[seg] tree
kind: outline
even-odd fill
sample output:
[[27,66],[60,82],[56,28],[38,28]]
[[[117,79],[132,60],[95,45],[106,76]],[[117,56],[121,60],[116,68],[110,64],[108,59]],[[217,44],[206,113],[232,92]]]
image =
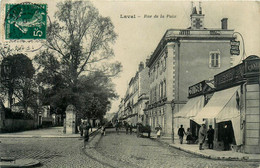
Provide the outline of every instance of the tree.
[[111,107],[111,100],[118,98],[118,95],[115,93],[114,86],[110,78],[103,75],[103,72],[94,72],[87,76],[82,76],[79,80],[79,90],[81,90],[80,95],[83,96],[81,104],[83,104],[82,106],[83,108],[78,112],[85,117],[95,117],[101,119]]
[[[55,75],[59,75],[63,77],[67,84],[72,87],[77,84],[78,79],[80,75],[85,72],[102,71],[105,75],[114,76],[121,70],[121,64],[117,62],[108,64],[108,59],[114,55],[111,45],[114,43],[117,36],[114,31],[114,27],[110,19],[111,18],[100,16],[97,9],[88,1],[77,1],[75,2],[69,1],[57,3],[58,10],[55,14],[55,21],[48,27],[46,45],[47,49],[36,57],[36,61],[44,68]],[[55,65],[52,63],[55,62]]]
[[32,62],[26,55],[22,54],[13,54],[15,55],[10,55],[6,57],[2,60],[1,67],[1,76],[2,82],[1,80],[2,85],[6,88],[3,92],[8,92],[9,101],[10,107],[13,103],[13,99],[12,98],[14,94],[23,104],[27,112],[27,109],[29,104],[31,103],[36,99],[31,97],[35,96],[33,89],[37,86],[33,85],[33,81],[32,81],[35,70],[32,64]]
[[105,114],[111,106],[111,100],[118,98],[118,94],[115,94],[114,86],[109,77],[104,76],[102,72],[94,72],[86,76],[81,76],[79,79],[78,85],[73,88],[78,91],[73,91],[69,88],[64,87],[60,88],[56,86],[54,87],[45,89],[44,94],[46,98],[43,104],[50,104],[55,110],[56,114],[63,114],[68,104],[72,104],[76,106],[78,112],[77,115],[80,118],[89,118],[93,117],[97,118],[102,119]]
[[[94,87],[93,82],[88,80],[95,74],[95,81],[98,73],[100,80],[108,79],[115,76],[121,71],[121,63],[117,62],[109,62],[109,59],[114,56],[112,45],[115,41],[117,36],[110,18],[99,15],[98,10],[88,1],[65,1],[57,4],[58,11],[55,14],[55,20],[48,27],[47,32],[46,49],[36,56],[35,59],[41,70],[38,75],[38,81],[48,86],[44,94],[49,99],[45,99],[45,103],[51,103],[56,109],[56,111],[65,111],[67,105],[72,104],[76,106],[79,111],[85,111],[84,114],[89,115],[86,111],[88,109],[98,109],[92,105],[99,102],[98,107],[102,107],[102,109],[96,110],[95,115],[103,114],[110,105],[109,99],[117,96],[110,89],[108,94],[103,94],[109,90],[105,90],[100,87],[96,87],[96,93],[88,89]],[[104,84],[104,86],[109,88],[110,86]]]

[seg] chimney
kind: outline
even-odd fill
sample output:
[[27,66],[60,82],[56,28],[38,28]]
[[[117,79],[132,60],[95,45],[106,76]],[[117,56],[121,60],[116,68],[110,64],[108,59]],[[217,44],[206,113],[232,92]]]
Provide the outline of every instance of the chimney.
[[221,23],[222,29],[227,30],[227,22],[228,18],[223,18],[221,21]]
[[144,68],[144,63],[142,62],[140,62],[139,67],[139,72],[141,72]]
[[202,11],[201,2],[199,2],[199,14],[202,14]]

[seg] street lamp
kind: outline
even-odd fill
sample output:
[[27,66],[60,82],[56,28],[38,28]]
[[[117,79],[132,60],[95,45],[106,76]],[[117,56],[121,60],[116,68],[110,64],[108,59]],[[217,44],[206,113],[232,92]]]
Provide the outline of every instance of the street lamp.
[[171,101],[172,115],[172,141],[174,144],[174,111],[175,105],[174,100]]

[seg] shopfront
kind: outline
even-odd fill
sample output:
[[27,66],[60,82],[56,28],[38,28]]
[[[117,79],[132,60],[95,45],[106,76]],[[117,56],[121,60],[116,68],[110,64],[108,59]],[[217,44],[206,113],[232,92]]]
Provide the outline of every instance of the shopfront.
[[214,88],[212,81],[208,81],[204,80],[204,81],[198,83],[194,85],[190,86],[188,91],[189,95],[188,100],[184,107],[177,113],[174,114],[174,119],[175,131],[176,133],[181,124],[185,128],[185,132],[186,131],[188,127],[192,133],[193,138],[196,139],[198,138],[198,133],[200,126],[196,120],[195,117],[197,116],[198,112],[200,112],[207,103],[210,98],[213,94]]
[[260,116],[259,112],[260,110],[259,106],[260,102],[259,97],[260,97],[259,86],[259,72],[260,59],[256,56],[250,56],[240,64],[214,76],[214,80],[215,92],[206,105],[197,114],[193,119],[196,123],[200,124],[206,120],[207,126],[212,124],[215,130],[214,143],[214,148],[218,150],[223,150],[225,146],[224,143],[224,139],[228,140],[229,150],[248,153],[260,153],[260,142],[259,138],[260,132]]

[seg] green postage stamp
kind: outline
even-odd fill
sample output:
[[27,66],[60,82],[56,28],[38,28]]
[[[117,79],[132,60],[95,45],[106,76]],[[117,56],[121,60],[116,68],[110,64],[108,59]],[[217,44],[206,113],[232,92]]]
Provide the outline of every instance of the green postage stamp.
[[40,4],[26,3],[22,3],[20,4],[6,4],[5,23],[5,39],[46,39],[47,13],[47,4]]

